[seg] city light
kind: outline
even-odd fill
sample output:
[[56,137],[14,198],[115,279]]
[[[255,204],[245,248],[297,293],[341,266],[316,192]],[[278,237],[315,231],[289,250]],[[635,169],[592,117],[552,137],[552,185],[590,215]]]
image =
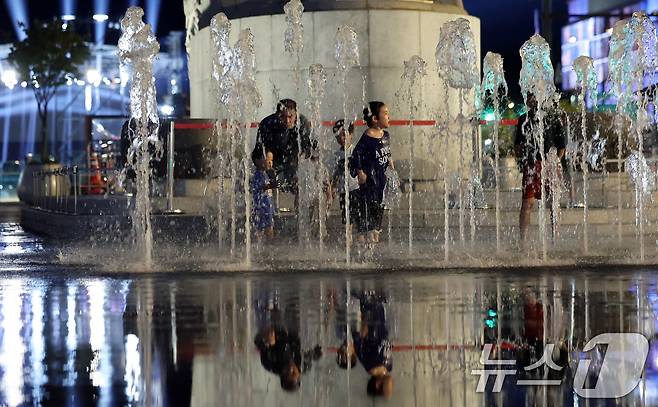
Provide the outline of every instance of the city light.
[[86,78],[88,83],[92,84],[94,86],[98,87],[102,81],[102,77],[99,71],[95,69],[89,69],[86,74]]
[[99,23],[107,21],[109,18],[110,17],[106,14],[94,14],[92,18],[97,22],[99,22]]
[[174,107],[170,105],[162,105],[160,108],[161,113],[165,115],[166,116],[171,116],[174,112]]
[[484,116],[484,120],[489,121],[493,121],[495,120],[495,116],[493,112],[487,112]]
[[577,42],[577,38],[573,35],[569,37],[568,40],[569,43],[573,44]]
[[61,19],[64,21],[74,21],[76,19],[75,15],[69,14],[64,14],[66,15],[62,15]]
[[13,89],[18,83],[17,74],[15,70],[11,69],[5,69],[2,73],[0,78],[5,86],[11,89]]
[[515,106],[514,102],[510,102],[508,105],[509,110],[510,109],[513,109]]

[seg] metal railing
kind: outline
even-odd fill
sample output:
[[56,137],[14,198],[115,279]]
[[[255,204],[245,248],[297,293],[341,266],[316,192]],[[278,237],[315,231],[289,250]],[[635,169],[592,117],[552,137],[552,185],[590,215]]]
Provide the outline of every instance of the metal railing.
[[[110,181],[118,176],[117,172],[112,169],[96,169],[82,168],[76,165],[47,170],[32,172],[32,205],[37,208],[49,211],[72,214],[78,214],[80,197],[84,195],[106,197],[112,192],[123,193],[112,189],[116,183]],[[101,182],[91,182],[92,178],[100,177]]]
[[[78,206],[78,197],[81,193],[80,182],[80,173],[78,165],[74,166],[58,168],[53,170],[48,170],[36,171],[32,173],[32,205],[38,208],[51,211],[69,213],[71,209],[73,214],[77,214]],[[72,208],[69,207],[69,197],[73,196]]]

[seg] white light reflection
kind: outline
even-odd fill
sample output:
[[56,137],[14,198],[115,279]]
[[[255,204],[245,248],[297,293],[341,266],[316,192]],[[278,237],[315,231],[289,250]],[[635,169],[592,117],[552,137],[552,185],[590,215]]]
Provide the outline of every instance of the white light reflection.
[[1,313],[2,317],[2,350],[0,354],[0,366],[4,374],[0,383],[5,400],[4,401],[5,405],[10,406],[18,406],[24,402],[23,389],[24,384],[23,379],[24,370],[23,367],[24,356],[26,348],[22,338],[21,331],[23,327],[21,318],[22,304],[21,294],[23,285],[21,280],[13,280],[5,281],[2,288],[2,297],[0,300],[2,307]]
[[76,316],[76,300],[77,284],[71,281],[68,286],[67,297],[67,331],[66,344],[68,356],[67,358],[66,375],[66,380],[65,382],[67,386],[73,386],[75,383],[76,374],[75,369],[75,352],[77,347]]
[[86,86],[85,91],[85,108],[88,113],[92,110],[92,90],[91,86]]
[[102,388],[100,390],[107,389],[109,376],[107,370],[109,363],[105,363],[105,367],[100,355],[106,351],[105,347],[106,343],[105,332],[105,312],[104,308],[105,298],[105,283],[102,281],[91,281],[86,284],[89,296],[89,313],[90,345],[94,356],[90,368],[90,376],[93,386]]
[[44,366],[45,352],[45,343],[43,334],[44,314],[43,300],[44,294],[44,287],[34,287],[31,292],[31,324],[30,347],[30,355],[32,391],[32,400],[41,400],[43,396],[42,386],[46,383],[46,378]]
[[125,374],[124,379],[126,383],[126,388],[125,392],[128,401],[132,403],[140,400],[141,373],[139,345],[139,338],[133,334],[126,335],[125,344]]
[[5,255],[25,254],[27,250],[20,245],[21,241],[20,237],[10,235],[6,235],[0,242],[5,245],[0,251],[0,254]]

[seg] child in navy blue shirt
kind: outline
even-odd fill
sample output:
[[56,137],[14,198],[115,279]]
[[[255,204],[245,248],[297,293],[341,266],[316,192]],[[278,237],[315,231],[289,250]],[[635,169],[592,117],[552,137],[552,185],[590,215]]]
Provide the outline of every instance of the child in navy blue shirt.
[[384,189],[387,181],[386,170],[389,166],[393,167],[393,162],[391,158],[390,141],[390,135],[386,130],[389,126],[389,108],[382,102],[369,102],[369,106],[364,109],[364,119],[368,127],[355,147],[352,156],[350,172],[357,178],[359,185],[359,212],[357,241],[363,243],[378,243],[381,231],[384,207],[383,202]]
[[273,157],[271,152],[264,153],[263,148],[255,148],[252,153],[252,161],[257,168],[251,181],[251,191],[253,200],[252,217],[252,223],[254,227],[257,240],[261,241],[264,237],[268,240],[272,240],[274,237],[273,223],[274,207],[272,195],[272,190],[277,187],[276,180],[270,180],[266,170],[272,169]]
[[384,305],[386,299],[384,295],[373,292],[367,293],[359,294],[360,300],[361,325],[358,331],[352,330],[351,338],[346,337],[346,326],[340,328],[340,334],[344,337],[343,342],[337,353],[337,364],[344,369],[354,367],[359,361],[370,377],[367,387],[367,394],[374,396],[382,396],[391,397],[393,390],[393,380],[390,374],[393,368],[392,347],[389,337],[386,309]]

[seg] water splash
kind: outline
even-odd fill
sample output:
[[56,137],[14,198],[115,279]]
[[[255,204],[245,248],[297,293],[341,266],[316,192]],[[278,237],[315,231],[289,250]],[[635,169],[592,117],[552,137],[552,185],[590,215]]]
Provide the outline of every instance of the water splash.
[[506,94],[508,90],[508,86],[504,74],[503,57],[498,53],[488,52],[484,58],[483,67],[483,76],[481,88],[483,93],[487,93],[488,92],[495,96],[502,86]]
[[[631,122],[637,141],[637,155],[634,160],[642,161],[644,148],[643,131],[650,121],[647,109],[649,92],[642,92],[647,80],[647,75],[653,75],[656,64],[656,47],[658,43],[655,26],[644,12],[635,12],[630,19],[620,21],[615,25],[610,42],[609,64],[610,68],[610,78],[612,92],[617,98],[618,125],[616,129],[618,137],[618,161],[622,162],[622,147],[621,121],[625,118]],[[643,182],[636,182],[636,224],[638,228],[638,237],[640,241],[640,259],[644,260],[644,231],[645,215],[644,207],[646,195],[642,188]],[[621,200],[618,200],[618,215],[621,211]],[[619,227],[621,230],[621,216],[618,216]],[[637,171],[641,170],[642,166],[638,164]],[[622,167],[617,167],[620,172]],[[653,79],[649,78],[651,84]]]
[[574,62],[574,69],[577,78],[577,82],[581,89],[581,96],[585,101],[588,94],[592,100],[592,105],[596,107],[597,101],[597,92],[598,84],[597,75],[594,67],[594,63],[592,58],[585,56],[579,56]]
[[554,71],[550,57],[550,49],[549,45],[544,38],[536,34],[522,45],[520,52],[522,63],[522,67],[520,75],[520,85],[522,94],[526,103],[528,94],[533,94],[536,98],[539,105],[539,110],[546,110],[550,108],[556,95],[556,89],[554,83]]
[[421,57],[414,55],[408,60],[404,62],[404,71],[402,77],[402,82],[401,89],[399,93],[402,98],[408,101],[409,105],[410,129],[409,154],[409,171],[408,186],[409,190],[408,197],[408,245],[409,255],[413,250],[413,239],[414,225],[413,221],[414,193],[415,150],[416,146],[414,122],[418,111],[422,103],[422,92],[423,88],[422,83],[423,79],[427,74],[427,64]]
[[335,58],[337,62],[337,69],[339,73],[339,77],[343,82],[347,74],[351,69],[360,65],[359,46],[357,33],[352,27],[345,25],[338,27],[335,44]]
[[637,88],[643,86],[645,72],[652,70],[656,64],[656,47],[657,43],[655,26],[646,14],[642,12],[635,12],[630,19],[620,20],[615,24],[610,41],[609,64],[610,78],[613,94],[617,96],[623,104],[617,108],[627,112],[629,108],[628,104],[633,97],[633,87]]
[[[320,166],[324,166],[324,161],[323,156],[329,147],[326,144],[326,137],[322,137],[321,108],[324,99],[327,79],[327,75],[322,64],[314,64],[309,67],[308,85],[309,93],[309,108],[311,112],[311,134],[312,144],[318,144],[318,161]],[[326,215],[326,203],[325,196],[321,187],[317,192],[318,204],[318,222],[320,245],[321,250],[323,249],[324,239],[326,232],[326,227],[325,223]]]
[[[520,50],[522,65],[519,82],[525,103],[529,104],[530,95],[534,96],[537,105],[536,122],[530,121],[532,132],[532,140],[527,141],[533,142],[538,148],[542,162],[544,162],[544,121],[548,110],[552,109],[554,101],[557,95],[554,83],[554,72],[550,57],[550,46],[540,35],[536,34],[523,44]],[[546,194],[542,194],[542,200],[539,210],[539,231],[542,244],[542,259],[547,260],[547,245],[545,227]],[[545,165],[541,171],[541,185],[546,185]]]
[[508,86],[504,74],[503,57],[496,53],[488,52],[485,57],[483,67],[483,77],[481,87],[482,90],[481,99],[486,100],[488,96],[493,96],[494,116],[494,130],[493,134],[494,152],[494,160],[493,165],[495,181],[495,211],[496,233],[496,249],[500,252],[501,238],[501,220],[500,179],[500,171],[499,167],[500,157],[499,145],[500,121],[502,117],[501,106],[501,88],[504,97],[508,92]]
[[445,79],[450,87],[458,89],[471,89],[479,83],[479,74],[477,69],[478,65],[475,39],[470,27],[470,23],[467,19],[459,18],[455,20],[447,22],[441,27],[439,40],[436,49],[435,55],[439,72],[439,76]]
[[214,53],[212,59],[212,78],[216,81],[218,94],[218,99],[223,105],[227,105],[230,89],[234,86],[230,72],[234,54],[229,41],[229,37],[231,29],[231,23],[224,13],[219,13],[212,18],[210,27]]
[[[464,207],[464,190],[466,186],[464,182],[464,175],[467,170],[464,154],[464,148],[467,133],[470,140],[470,133],[464,130],[471,125],[470,117],[475,116],[475,110],[466,112],[464,106],[470,91],[475,89],[477,95],[480,80],[477,68],[477,56],[474,36],[470,28],[470,22],[462,17],[444,24],[441,28],[439,38],[436,48],[435,56],[439,75],[445,85],[458,90],[459,113],[457,117],[458,128],[457,133],[459,140],[459,234],[461,243],[465,242]],[[446,109],[446,140],[449,136],[450,123],[448,115],[448,109]],[[448,141],[446,141],[445,163],[450,161],[450,153],[448,149]],[[448,238],[448,222],[446,221],[445,230],[446,228],[445,238]],[[447,178],[447,173],[444,173],[444,178]],[[443,166],[447,171],[447,165]]]
[[[226,116],[226,106],[230,91],[233,87],[233,82],[230,74],[233,52],[229,42],[231,23],[224,13],[220,13],[211,18],[210,32],[213,45],[212,68],[212,76],[215,83],[217,106],[215,129],[217,136],[216,149],[218,154],[214,158],[212,175],[216,178],[218,183],[217,210],[216,225],[217,223],[218,246],[222,246],[224,239],[225,222],[224,215],[224,180],[228,175],[232,182],[237,178],[235,163],[232,158],[235,145],[225,146],[225,140],[234,140],[226,130],[222,118]],[[231,204],[231,246],[234,251],[236,234],[235,231],[236,220],[235,199],[235,185],[232,184],[229,192]]]
[[156,154],[162,156],[162,146],[157,137],[159,122],[157,110],[155,80],[153,74],[153,62],[159,51],[160,47],[149,25],[145,24],[142,20],[144,13],[140,7],[130,7],[121,21],[122,33],[118,43],[120,63],[131,66],[133,75],[130,92],[131,121],[136,124],[137,130],[129,150],[127,162],[127,167],[133,166],[136,174],[136,187],[135,206],[131,215],[133,236],[136,240],[137,251],[142,253],[147,268],[150,268],[152,257],[153,233],[151,225],[150,180],[151,175],[149,165],[151,158],[149,150],[150,145],[155,146]]
[[[222,132],[230,141],[227,154],[230,164],[231,184],[230,188],[231,220],[231,253],[235,253],[237,228],[237,195],[239,171],[243,176],[242,183],[245,213],[244,231],[245,243],[245,260],[248,264],[251,260],[251,199],[249,187],[250,161],[250,148],[249,131],[251,122],[255,119],[256,111],[262,104],[262,98],[257,86],[254,37],[250,29],[245,29],[240,32],[239,39],[233,47],[230,46],[229,39],[231,24],[224,14],[219,13],[211,20],[211,37],[214,46],[213,65],[213,77],[217,84],[218,98],[226,118],[225,123],[226,130]],[[225,152],[226,147],[222,145],[222,140],[218,140],[218,154]],[[238,170],[238,160],[242,160],[242,170]],[[221,158],[218,163],[225,163]]]
[[286,17],[287,28],[285,32],[285,39],[284,44],[286,52],[299,55],[303,50],[303,42],[304,28],[302,22],[302,18],[304,10],[304,7],[301,0],[291,0],[284,6],[284,10]]
[[[348,118],[356,118],[352,115],[348,116],[348,112],[347,105],[349,97],[349,89],[347,83],[347,76],[352,69],[360,65],[359,47],[358,36],[355,30],[351,27],[346,25],[338,26],[335,43],[335,57],[337,64],[337,75],[343,91],[343,116],[346,123],[353,121]],[[345,228],[345,239],[346,263],[350,264],[350,253],[351,231],[349,226],[350,222],[350,204],[349,193],[346,193],[345,206],[346,223]],[[344,149],[345,153],[344,158],[344,190],[349,191],[348,181],[350,176],[348,166],[349,159],[348,154],[348,149]]]
[[313,159],[302,156],[300,159],[297,174],[300,185],[305,186],[299,189],[299,212],[298,216],[300,225],[299,230],[301,234],[299,238],[299,242],[309,245],[311,240],[312,226],[316,217],[316,210],[319,205],[319,198],[323,193],[322,188],[324,180],[327,179],[327,172],[322,163],[314,157]]
[[479,172],[479,168],[473,162],[470,170],[470,175],[467,184],[467,189],[466,204],[469,209],[470,217],[470,240],[472,245],[475,241],[476,229],[475,208],[482,208],[486,207],[484,192]]
[[626,172],[628,173],[629,179],[639,192],[646,197],[649,197],[655,185],[655,176],[651,171],[644,155],[636,151],[636,152],[631,153],[625,162]]
[[[581,108],[581,129],[582,135],[581,150],[581,154],[586,157],[590,149],[591,144],[587,136],[587,123],[586,119],[587,99],[588,93],[592,100],[593,106],[596,107],[596,92],[598,84],[596,73],[594,67],[593,59],[586,56],[579,56],[574,62],[574,68],[581,91],[579,97],[579,101]],[[589,201],[588,203],[589,181],[588,177],[589,169],[587,159],[582,159],[581,164],[583,180],[583,251],[586,256],[588,253],[588,234],[589,230],[588,213]]]
[[605,153],[606,149],[607,139],[601,138],[598,130],[593,136],[590,143],[590,147],[586,155],[586,159],[592,169],[602,171],[605,169]]
[[254,37],[250,29],[242,29],[239,39],[234,49],[235,56],[232,65],[232,72],[236,85],[231,100],[237,102],[235,106],[240,115],[244,125],[250,124],[247,120],[253,120],[256,115],[257,110],[262,104],[262,98],[257,86],[256,75],[256,63]]
[[249,185],[250,170],[251,169],[249,131],[251,123],[255,118],[257,109],[262,105],[262,98],[257,87],[254,36],[248,28],[241,31],[238,41],[234,48],[235,57],[232,62],[231,72],[236,85],[232,93],[231,104],[229,108],[229,118],[236,118],[238,122],[234,126],[238,140],[242,142],[242,161],[245,213],[244,233],[245,237],[245,260],[248,265],[251,261],[251,197]]
[[551,148],[547,155],[545,168],[547,185],[547,189],[549,194],[548,201],[550,204],[552,232],[553,241],[556,241],[561,208],[560,203],[561,198],[565,192],[564,181],[561,168],[561,161],[555,148]]
[[386,180],[386,184],[384,188],[383,197],[383,201],[384,206],[390,209],[395,207],[399,205],[401,198],[400,186],[400,182],[399,177],[396,171],[390,167],[388,167],[385,172]]

